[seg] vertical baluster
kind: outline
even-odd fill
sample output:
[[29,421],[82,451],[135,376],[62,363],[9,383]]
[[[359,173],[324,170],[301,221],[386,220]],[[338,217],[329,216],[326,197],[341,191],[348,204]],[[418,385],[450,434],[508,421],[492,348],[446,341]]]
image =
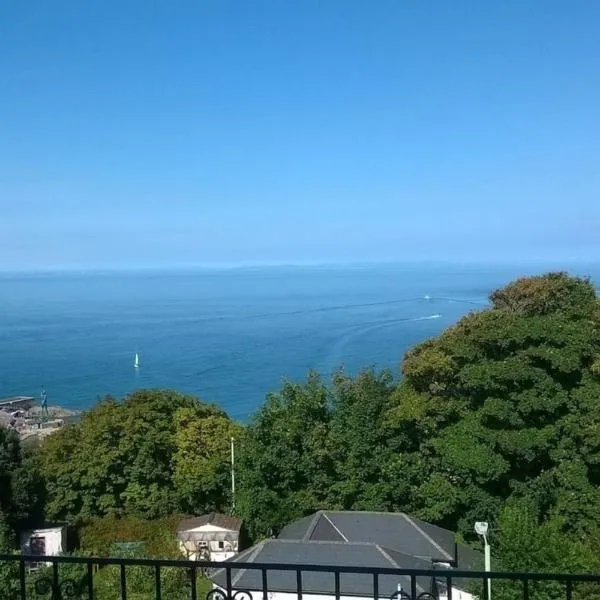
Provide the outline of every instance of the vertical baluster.
[[155,565],[155,592],[156,600],[161,600],[162,596],[161,589],[161,576],[160,567],[157,563],[157,565]]
[[227,594],[227,598],[230,599],[232,598],[232,581],[231,568],[229,565],[226,569],[226,578]]
[[447,593],[447,600],[452,600],[452,579],[449,575],[446,579]]
[[20,560],[19,567],[20,589],[21,596],[21,600],[26,600],[26,580],[25,561],[22,557]]
[[302,573],[301,569],[297,569],[296,574],[297,592],[297,596],[298,600],[302,600]]
[[335,571],[334,573],[335,583],[335,596],[336,600],[340,600],[340,575],[339,571]]
[[262,580],[263,600],[268,600],[268,587],[267,570],[263,568],[261,572]]
[[572,600],[572,590],[573,584],[572,580],[567,580],[566,585],[566,599],[568,600]]
[[121,596],[121,600],[127,600],[127,590],[126,575],[126,571],[125,564],[122,563],[120,566],[120,578]]
[[192,600],[197,600],[197,579],[196,568],[192,566],[191,573],[191,596]]
[[52,600],[60,600],[59,574],[58,563],[55,561],[53,561],[52,566],[53,575],[52,590]]
[[88,596],[88,600],[93,600],[94,595],[93,588],[93,565],[90,561],[87,564],[87,578]]
[[373,576],[373,582],[374,600],[379,600],[379,577],[378,573],[374,573]]
[[523,600],[529,600],[529,580],[527,579],[523,579]]
[[410,579],[411,577],[411,596],[412,600],[416,600],[417,598],[417,587],[416,576],[415,574],[411,574]]

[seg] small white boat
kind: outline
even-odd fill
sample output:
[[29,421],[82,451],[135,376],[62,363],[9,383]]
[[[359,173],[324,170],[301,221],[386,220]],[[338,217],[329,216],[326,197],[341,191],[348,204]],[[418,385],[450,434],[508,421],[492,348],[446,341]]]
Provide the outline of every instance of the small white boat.
[[139,368],[140,364],[139,363],[139,356],[137,352],[135,354],[134,361],[134,365],[133,365],[135,369]]

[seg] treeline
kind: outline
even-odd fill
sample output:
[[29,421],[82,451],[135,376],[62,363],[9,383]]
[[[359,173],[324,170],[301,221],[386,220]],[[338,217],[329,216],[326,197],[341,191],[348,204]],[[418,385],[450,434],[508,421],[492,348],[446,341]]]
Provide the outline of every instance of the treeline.
[[80,524],[96,517],[154,519],[175,514],[230,510],[229,437],[237,438],[237,510],[254,540],[273,534],[291,520],[319,509],[402,510],[459,532],[468,542],[475,520],[490,520],[497,567],[513,570],[599,571],[600,561],[594,549],[600,542],[600,306],[592,282],[560,273],[518,280],[490,296],[490,309],[468,315],[441,335],[410,350],[404,358],[402,381],[395,381],[389,373],[367,370],[354,377],[340,371],[329,382],[312,373],[304,383],[285,383],[280,391],[270,395],[245,428],[234,422],[219,408],[172,391],[139,391],[120,402],[108,398],[85,414],[80,424],[68,426],[44,442],[31,456],[25,456],[12,435],[0,430],[0,516],[7,531],[39,516],[41,502],[45,518]]

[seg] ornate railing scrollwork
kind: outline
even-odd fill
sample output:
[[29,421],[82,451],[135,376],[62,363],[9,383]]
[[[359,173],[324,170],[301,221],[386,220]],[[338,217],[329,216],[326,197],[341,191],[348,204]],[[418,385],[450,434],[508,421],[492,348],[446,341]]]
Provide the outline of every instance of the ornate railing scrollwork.
[[[398,591],[391,595],[390,600],[413,600],[413,598],[410,594],[403,590],[402,591]],[[438,597],[434,594],[430,592],[422,592],[415,597],[414,600],[438,600]]]
[[49,577],[43,577],[36,580],[34,584],[34,589],[36,596],[47,596],[49,595],[52,600],[65,600],[73,598],[80,598],[85,590],[85,586],[83,582],[78,582],[72,579],[63,580],[58,586],[58,590],[55,591],[53,580]]

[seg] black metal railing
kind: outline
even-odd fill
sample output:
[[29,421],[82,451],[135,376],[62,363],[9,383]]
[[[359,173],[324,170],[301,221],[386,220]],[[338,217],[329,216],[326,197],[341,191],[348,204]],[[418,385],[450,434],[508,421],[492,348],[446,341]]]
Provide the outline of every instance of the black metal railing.
[[272,600],[296,598],[300,600],[317,596],[325,600],[341,600],[349,597],[398,600],[468,600],[472,598],[486,599],[490,592],[492,600],[600,600],[600,574],[571,574],[480,572],[445,569],[420,570],[356,566],[195,561],[61,556],[33,556],[0,554],[0,600]]

